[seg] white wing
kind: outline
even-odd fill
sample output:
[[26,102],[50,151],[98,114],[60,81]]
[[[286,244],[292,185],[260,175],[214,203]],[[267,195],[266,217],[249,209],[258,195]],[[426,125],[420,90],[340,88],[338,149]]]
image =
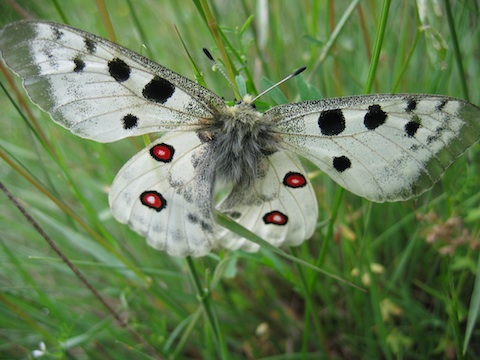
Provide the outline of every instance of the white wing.
[[24,86],[33,102],[50,114],[53,120],[79,136],[102,142],[114,141],[125,137],[180,128],[191,128],[198,124],[200,118],[211,118],[213,110],[225,108],[224,101],[212,92],[138,54],[92,34],[60,24],[37,21],[18,21],[3,28],[0,32],[0,47],[4,61],[14,72],[24,79]]
[[285,148],[300,154],[314,163],[340,185],[356,194],[376,202],[404,200],[420,194],[432,186],[454,159],[480,138],[480,108],[461,100],[442,96],[428,95],[370,95],[329,99],[277,106],[264,113],[276,122],[279,135],[283,140]]
[[[298,245],[313,235],[318,215],[318,210],[316,198],[313,188],[296,154],[278,151],[266,158],[266,175],[257,180],[247,193],[225,199],[216,207],[222,212],[268,242],[277,247]],[[222,228],[218,229],[216,236],[221,246],[231,249],[242,249],[248,251],[257,251],[259,246]]]
[[194,132],[171,133],[158,139],[127,162],[117,175],[112,185],[109,195],[109,200],[112,213],[119,222],[127,224],[135,231],[147,238],[148,244],[157,249],[166,251],[169,255],[180,256],[192,255],[196,257],[206,255],[215,244],[214,235],[214,225],[212,217],[212,183],[196,175],[195,165],[201,156],[205,146]]

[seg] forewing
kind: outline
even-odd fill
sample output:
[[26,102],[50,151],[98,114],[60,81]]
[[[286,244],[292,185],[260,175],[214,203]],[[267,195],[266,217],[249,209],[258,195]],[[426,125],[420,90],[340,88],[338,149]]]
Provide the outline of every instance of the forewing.
[[337,98],[277,106],[266,112],[265,116],[269,117],[276,123],[279,135],[283,140],[285,148],[294,151],[310,160],[340,185],[356,194],[376,202],[404,200],[420,194],[432,186],[454,159],[480,138],[480,108],[461,100],[442,96],[428,95],[409,95],[373,95]]
[[212,217],[211,182],[196,175],[197,171],[195,165],[202,156],[206,145],[201,143],[195,133],[171,133],[160,138],[130,159],[118,173],[112,185],[109,195],[109,200],[112,213],[119,222],[127,224],[136,232],[146,237],[149,245],[175,256],[202,256],[207,254],[215,244],[213,233],[214,225]]
[[[241,193],[234,193],[218,204],[217,209],[260,237],[275,246],[293,246],[298,245],[313,235],[318,215],[318,210],[314,190],[297,156],[283,151],[278,151],[267,157],[264,164],[265,170],[264,176],[256,180],[252,187]],[[240,249],[248,251],[257,251],[260,246],[225,229],[221,229],[217,233],[219,244],[226,248],[233,249]]]
[[53,120],[79,136],[102,142],[114,141],[125,137],[160,131],[166,131],[179,128],[188,129],[197,126],[200,118],[211,118],[213,110],[225,107],[223,100],[203,87],[157,64],[140,55],[111,42],[89,33],[60,24],[37,21],[19,21],[8,25],[0,31],[0,51],[7,66],[24,79],[24,86],[33,102],[50,114]]

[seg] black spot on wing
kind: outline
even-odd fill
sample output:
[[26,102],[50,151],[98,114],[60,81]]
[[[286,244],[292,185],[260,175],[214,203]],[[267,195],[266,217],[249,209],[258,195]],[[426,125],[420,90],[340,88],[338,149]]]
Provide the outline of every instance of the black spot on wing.
[[198,216],[192,213],[188,213],[187,216],[187,221],[192,222],[190,223],[197,224],[199,221]]
[[188,213],[187,216],[187,221],[188,221],[193,224],[199,224],[204,231],[208,232],[212,232],[213,229],[211,225],[207,222],[200,218],[196,215],[192,213]]
[[213,228],[211,224],[208,222],[201,220],[200,223],[202,230],[206,231],[207,232],[211,233],[213,232]]
[[83,60],[79,58],[75,58],[73,61],[75,65],[73,71],[78,73],[83,71],[86,65],[84,61]]
[[87,37],[84,40],[85,47],[88,53],[92,54],[96,52],[96,49],[97,45],[95,41]]
[[427,145],[431,145],[432,143],[437,141],[438,140],[438,136],[431,135],[427,137],[426,140]]
[[318,119],[318,125],[322,134],[322,135],[331,136],[339,135],[341,133],[345,130],[345,118],[341,109],[334,109],[330,110],[322,111]]
[[435,132],[440,138],[443,134],[447,129],[445,127],[441,126],[440,126],[439,127],[435,129]]
[[175,91],[175,87],[173,84],[166,80],[157,76],[156,76],[147,84],[146,84],[142,92],[143,96],[148,100],[162,104],[166,102],[173,94]]
[[436,108],[438,111],[442,111],[447,104],[448,103],[448,99],[443,99],[436,107]]
[[415,121],[408,121],[410,122],[406,123],[404,128],[405,132],[408,137],[414,137],[418,129],[420,128],[421,124]]
[[407,106],[405,110],[408,114],[417,108],[417,101],[415,99],[411,98],[407,100]]
[[55,38],[55,40],[59,40],[63,37],[64,33],[57,27],[53,27],[52,30],[53,34]]
[[134,128],[138,126],[138,117],[132,114],[128,114],[124,116],[122,120],[124,129],[127,130]]
[[240,212],[232,210],[233,211],[226,211],[224,214],[232,219],[236,220],[240,218],[243,215]]
[[333,160],[333,166],[338,172],[342,172],[346,170],[351,167],[351,162],[349,158],[345,156],[341,156],[339,157],[334,157]]
[[386,122],[387,116],[386,112],[382,110],[380,105],[376,104],[368,107],[368,111],[365,116],[364,119],[364,124],[367,129],[372,130],[373,130],[382,125]]
[[122,60],[118,58],[114,58],[114,59],[108,62],[108,67],[110,75],[118,82],[123,82],[129,79],[131,71],[131,68]]

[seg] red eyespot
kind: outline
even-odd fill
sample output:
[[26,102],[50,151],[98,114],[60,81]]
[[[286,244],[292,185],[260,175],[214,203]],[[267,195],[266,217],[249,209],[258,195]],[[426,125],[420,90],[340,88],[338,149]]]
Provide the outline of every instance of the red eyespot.
[[147,191],[143,192],[140,196],[140,200],[142,204],[158,212],[159,212],[165,208],[167,204],[166,200],[164,198],[161,194],[156,191],[150,190],[152,191]]
[[307,184],[307,180],[306,179],[301,173],[295,172],[288,172],[285,176],[283,180],[283,184],[288,187],[295,188],[303,187]]
[[271,211],[263,216],[263,220],[266,224],[283,225],[287,224],[288,220],[288,217],[284,214],[278,211]]
[[152,157],[156,160],[161,162],[168,163],[172,160],[175,152],[175,149],[170,145],[162,143],[163,144],[158,144],[154,146],[150,149],[150,153]]

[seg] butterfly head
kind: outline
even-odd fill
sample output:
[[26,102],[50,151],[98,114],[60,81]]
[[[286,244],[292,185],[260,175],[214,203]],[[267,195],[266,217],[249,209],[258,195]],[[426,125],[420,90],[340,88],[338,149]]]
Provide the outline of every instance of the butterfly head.
[[254,127],[258,124],[263,122],[263,114],[257,111],[255,105],[251,101],[253,96],[247,95],[242,99],[236,102],[235,105],[227,107],[227,109],[221,118],[222,118],[221,123],[228,126],[241,126]]
[[254,103],[253,104],[254,98],[252,95],[248,94],[247,94],[243,97],[244,98],[236,103],[239,104],[243,104],[241,103],[248,105],[255,109],[256,107]]

